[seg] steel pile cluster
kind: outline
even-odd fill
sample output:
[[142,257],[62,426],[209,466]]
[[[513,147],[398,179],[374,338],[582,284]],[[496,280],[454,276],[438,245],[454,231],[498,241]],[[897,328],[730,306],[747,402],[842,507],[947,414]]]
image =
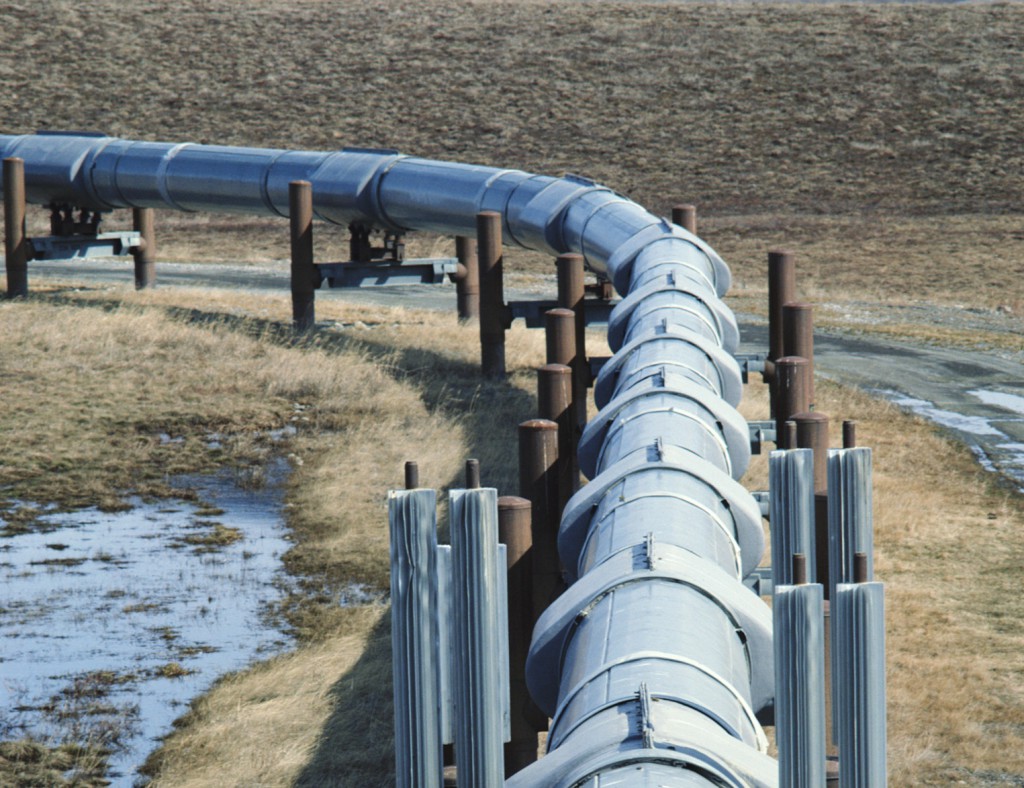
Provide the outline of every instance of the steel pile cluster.
[[339,152],[313,152],[132,141],[102,136],[50,133],[0,137],[0,158],[22,157],[29,203],[64,203],[99,211],[129,207],[287,216],[289,182],[311,181],[316,217],[335,224],[473,236],[478,212],[500,212],[506,240],[550,255],[581,252],[591,270],[608,275],[623,298],[608,328],[614,355],[602,370],[594,388],[601,413],[586,427],[579,460],[590,482],[568,503],[561,525],[558,550],[573,582],[537,622],[526,677],[535,700],[552,718],[548,755],[509,780],[509,786],[776,785],[779,777],[756,714],[772,706],[774,685],[771,613],[741,581],[760,561],[764,547],[759,505],[737,481],[747,466],[750,450],[746,423],[735,411],[741,392],[741,372],[731,354],[739,338],[735,320],[721,300],[731,281],[727,266],[703,241],[609,189],[579,177],[557,177],[404,156],[392,151],[347,149]]

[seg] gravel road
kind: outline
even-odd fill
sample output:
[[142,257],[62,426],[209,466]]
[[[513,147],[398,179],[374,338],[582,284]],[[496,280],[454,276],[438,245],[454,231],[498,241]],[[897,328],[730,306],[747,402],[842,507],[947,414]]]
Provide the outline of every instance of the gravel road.
[[[972,448],[984,468],[1004,474],[1024,492],[1024,363],[1008,354],[907,344],[887,339],[854,336],[818,331],[815,338],[816,373],[825,377],[875,393],[938,424]],[[237,287],[282,294],[286,298],[289,285],[287,265],[268,267],[161,263],[158,268],[158,286]],[[450,285],[318,291],[317,298],[336,298],[358,303],[396,306],[414,304],[420,307],[455,310],[455,289]],[[31,278],[85,279],[92,283],[121,284],[132,281],[132,262],[131,261],[33,262]],[[767,326],[755,317],[741,315],[742,352],[754,352],[767,347]],[[539,294],[507,290],[508,299],[535,297]]]

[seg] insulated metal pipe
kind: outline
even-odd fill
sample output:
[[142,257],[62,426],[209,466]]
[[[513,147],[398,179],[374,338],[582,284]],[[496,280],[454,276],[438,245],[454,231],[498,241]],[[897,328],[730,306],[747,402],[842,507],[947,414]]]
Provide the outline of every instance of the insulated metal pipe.
[[[25,157],[28,200],[68,202],[95,210],[134,207],[287,215],[287,183],[307,179],[313,186],[315,216],[326,221],[392,230],[426,230],[452,235],[473,235],[479,212],[495,212],[506,242],[554,255],[578,252],[589,268],[609,278],[624,297],[650,287],[653,308],[639,295],[623,310],[621,343],[595,383],[595,400],[601,409],[613,403],[604,437],[594,439],[595,477],[568,503],[558,539],[562,561],[579,579],[548,608],[536,625],[526,676],[540,709],[555,716],[547,756],[509,779],[509,786],[569,786],[589,781],[672,782],[694,785],[775,785],[778,777],[756,714],[771,707],[774,686],[770,612],[739,580],[758,563],[764,545],[759,506],[732,477],[744,462],[727,415],[743,390],[739,367],[730,352],[734,319],[720,300],[731,282],[726,264],[697,237],[594,182],[401,156],[393,151],[350,150],[322,153],[141,142],[77,135],[0,136],[0,155]],[[543,463],[538,475],[524,480],[528,489],[545,477]],[[695,444],[675,433],[700,436]]]

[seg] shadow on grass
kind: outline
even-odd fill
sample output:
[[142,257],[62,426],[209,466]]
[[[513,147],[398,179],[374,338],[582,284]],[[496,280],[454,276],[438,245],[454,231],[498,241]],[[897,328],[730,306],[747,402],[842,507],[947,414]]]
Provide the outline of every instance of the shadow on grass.
[[332,709],[311,757],[293,785],[311,788],[334,786],[369,788],[395,785],[394,769],[391,640],[391,612],[381,617],[370,634],[365,650],[355,665],[334,683],[329,692]]

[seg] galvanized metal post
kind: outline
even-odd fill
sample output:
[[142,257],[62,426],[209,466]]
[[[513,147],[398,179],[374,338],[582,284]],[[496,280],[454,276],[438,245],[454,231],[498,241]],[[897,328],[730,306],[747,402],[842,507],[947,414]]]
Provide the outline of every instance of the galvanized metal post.
[[507,653],[502,653],[502,645],[508,646],[500,632],[507,624],[499,605],[500,589],[505,583],[505,568],[499,561],[497,492],[492,488],[450,492],[450,524],[455,635],[456,709],[456,730],[455,743],[458,783],[463,788],[485,788],[501,785],[504,779],[504,743],[507,739],[507,697],[502,697],[503,688],[507,693]]
[[811,409],[815,404],[814,381],[814,350],[813,327],[813,305],[805,303],[792,302],[783,305],[783,356],[798,356],[806,359],[808,364],[807,381],[807,396]]
[[135,287],[139,290],[155,286],[156,276],[155,258],[156,254],[156,244],[154,222],[154,210],[150,208],[133,208],[133,229],[140,234],[142,245],[133,250],[135,281]]
[[813,452],[807,449],[796,449],[788,451],[772,451],[769,457],[769,515],[772,556],[780,557],[772,562],[773,578],[773,587],[795,584],[790,561],[785,560],[785,556],[800,554],[804,556],[805,570],[813,582],[816,577],[814,485],[813,472]]
[[834,625],[836,633],[836,730],[841,762],[840,782],[844,788],[884,788],[887,784],[887,747],[884,588],[882,582],[838,583],[834,603]]
[[293,325],[296,331],[301,332],[309,331],[315,327],[315,282],[316,272],[314,262],[312,224],[313,213],[312,200],[312,187],[310,181],[291,181],[289,185],[289,208],[291,243],[291,289],[293,313]]
[[436,572],[436,495],[432,488],[389,492],[390,555],[391,559],[391,604],[395,729],[396,784],[403,788],[440,787],[443,779],[441,718],[439,713],[441,702],[441,678],[437,647],[438,638]]
[[577,441],[587,421],[587,391],[589,383],[589,369],[586,352],[586,336],[584,258],[578,254],[562,254],[556,260],[557,269],[558,303],[559,308],[571,310],[574,314],[575,363],[573,367],[573,404],[576,415]]
[[[779,785],[789,788],[821,788],[826,780],[823,602],[822,587],[819,583],[775,586],[773,604],[776,691],[775,696],[775,715],[776,737],[779,754]],[[781,554],[775,560],[780,563],[789,564]]]
[[558,423],[558,469],[556,473],[558,478],[560,508],[563,508],[578,487],[579,471],[577,452],[577,432],[571,407],[572,395],[573,371],[569,366],[558,364],[548,364],[538,369],[538,417]]
[[504,747],[505,777],[511,776],[537,759],[538,747],[536,719],[539,713],[528,694],[525,676],[525,667],[533,625],[531,597],[531,557],[532,543],[531,520],[531,501],[515,496],[498,497],[498,517],[499,539],[506,547],[508,602],[509,646],[510,723],[511,739]]
[[857,553],[865,554],[867,566],[873,566],[873,509],[872,482],[872,449],[866,447],[829,450],[827,463],[830,599],[837,584],[854,582],[855,558]]
[[679,204],[674,206],[673,205],[671,218],[673,223],[682,227],[693,235],[697,235],[697,217],[696,206],[691,204]]
[[532,613],[534,622],[558,595],[562,586],[557,543],[560,515],[558,480],[558,426],[554,421],[535,419],[519,424],[519,463],[520,495],[532,502]]
[[793,356],[785,356],[776,360],[774,381],[770,384],[774,395],[774,411],[776,423],[776,443],[779,448],[789,449],[797,447],[790,442],[784,425],[795,415],[808,411],[810,403],[808,392],[809,365],[805,358]]
[[480,312],[480,273],[476,239],[462,236],[456,236],[456,255],[460,265],[460,274],[455,278],[457,297],[457,310],[460,321],[466,321],[479,318]]
[[23,159],[16,157],[11,157],[3,159],[3,180],[5,243],[5,260],[7,280],[7,298],[28,297],[28,280],[27,265],[29,257],[29,247],[26,232],[26,200]]
[[826,600],[830,598],[829,591],[832,586],[829,579],[828,520],[828,468],[829,422],[828,416],[819,412],[805,412],[796,414],[792,417],[797,426],[797,448],[807,448],[813,451],[815,507],[816,580],[824,586]]
[[482,371],[484,375],[491,378],[504,379],[506,375],[505,348],[505,306],[504,301],[501,214],[491,211],[477,213],[478,266],[480,285],[480,328]]

